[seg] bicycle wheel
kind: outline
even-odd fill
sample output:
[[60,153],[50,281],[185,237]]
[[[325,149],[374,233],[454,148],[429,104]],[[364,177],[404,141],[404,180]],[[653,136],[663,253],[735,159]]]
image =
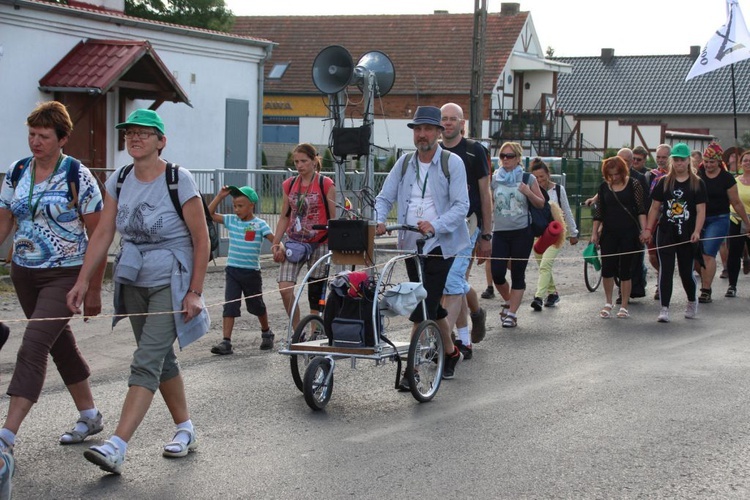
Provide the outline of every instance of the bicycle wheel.
[[303,391],[306,402],[310,408],[316,411],[322,410],[329,401],[332,394],[334,380],[331,372],[332,368],[330,360],[323,357],[315,357],[310,362],[305,373],[304,380],[304,387]]
[[443,344],[440,331],[437,323],[431,320],[427,320],[420,323],[412,338],[409,349],[406,373],[412,394],[419,402],[429,402],[438,391],[441,381],[445,359]]
[[[327,338],[322,318],[317,315],[308,315],[301,320],[296,327],[292,337],[292,344],[314,340],[318,340]],[[308,356],[298,355],[290,355],[290,367],[294,383],[299,390],[303,392],[303,379],[305,371],[312,358]]]
[[596,271],[593,265],[587,261],[584,260],[584,277],[586,288],[591,292],[595,292],[598,288],[601,282],[602,278],[600,271]]

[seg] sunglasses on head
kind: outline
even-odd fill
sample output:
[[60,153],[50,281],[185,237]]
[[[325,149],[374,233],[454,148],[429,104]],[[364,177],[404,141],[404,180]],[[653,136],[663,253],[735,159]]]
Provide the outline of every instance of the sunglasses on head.
[[502,153],[498,156],[502,159],[511,159],[516,158],[516,154],[512,153],[509,153],[507,154]]

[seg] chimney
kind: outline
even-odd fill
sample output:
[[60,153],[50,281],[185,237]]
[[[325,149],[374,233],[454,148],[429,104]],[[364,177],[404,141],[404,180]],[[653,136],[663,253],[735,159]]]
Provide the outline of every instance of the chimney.
[[121,13],[124,13],[125,7],[125,0],[68,0],[67,4],[70,6],[84,8],[106,11]]
[[517,15],[520,11],[520,3],[501,3],[501,10],[500,12],[501,16],[513,16]]
[[690,57],[691,61],[695,61],[699,56],[701,51],[701,47],[693,45],[694,46],[690,46]]
[[602,48],[601,51],[601,58],[604,63],[607,64],[611,62],[614,57],[614,49],[612,48]]

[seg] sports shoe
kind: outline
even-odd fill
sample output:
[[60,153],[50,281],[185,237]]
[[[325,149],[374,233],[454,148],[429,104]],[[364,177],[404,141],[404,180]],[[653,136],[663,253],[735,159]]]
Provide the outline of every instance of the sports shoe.
[[[59,440],[60,444],[74,444],[83,442],[89,436],[97,434],[103,430],[103,418],[101,413],[97,411],[97,415],[93,418],[87,418],[83,417],[79,418],[72,429],[62,434]],[[82,423],[87,427],[83,432],[76,430],[76,428],[78,423]]]
[[224,339],[218,344],[211,348],[211,353],[221,355],[228,355],[233,354],[233,350],[231,342],[229,339]]
[[541,298],[535,296],[530,305],[532,309],[533,309],[538,312],[542,311],[543,306],[543,302]]
[[481,298],[486,299],[491,299],[495,298],[494,289],[492,286],[488,286],[486,290],[485,291],[481,293]]
[[463,360],[468,360],[472,359],[473,354],[472,345],[466,345],[460,340],[455,340],[454,344],[459,350],[463,356]]
[[456,365],[463,359],[463,355],[459,349],[454,349],[453,353],[445,356],[445,360],[442,378],[445,379],[450,379],[454,378]]
[[124,456],[113,442],[109,440],[105,440],[104,444],[100,446],[93,446],[84,452],[84,458],[98,466],[104,471],[118,475],[121,474],[122,467],[124,460]]
[[1,322],[0,323],[0,348],[1,350],[4,345],[9,337],[10,331],[9,327],[5,324]]
[[701,292],[698,299],[698,302],[703,303],[709,303],[713,302],[711,297],[712,291],[711,289],[701,288],[700,291]]
[[661,307],[661,309],[657,319],[658,322],[663,323],[667,323],[670,321],[669,318],[669,308],[667,307]]
[[689,319],[693,319],[696,317],[698,308],[698,301],[689,301],[687,304],[686,310],[684,316],[685,318]]
[[725,297],[733,298],[737,296],[737,290],[735,286],[729,286],[726,293],[725,292]]
[[[262,333],[261,338],[262,336],[262,341],[260,345],[260,350],[269,350],[273,348],[274,344],[274,335],[271,329],[267,331]],[[231,345],[230,348],[231,350]]]
[[555,293],[549,294],[546,299],[544,305],[546,307],[555,307],[556,305],[560,300],[559,294],[556,291]]
[[470,313],[470,317],[472,322],[471,335],[471,339],[472,343],[478,343],[482,341],[485,337],[486,333],[486,312],[482,307],[476,312]]
[[410,386],[408,378],[405,371],[404,371],[399,382],[398,386],[398,390],[401,392],[409,392],[410,390]]
[[10,499],[12,492],[12,480],[15,470],[15,464],[12,452],[6,451],[0,452],[0,456],[2,463],[2,468],[0,468],[0,499]]

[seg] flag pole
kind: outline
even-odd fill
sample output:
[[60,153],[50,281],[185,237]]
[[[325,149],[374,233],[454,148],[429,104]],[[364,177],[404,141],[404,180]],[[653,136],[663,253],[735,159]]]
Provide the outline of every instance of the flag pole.
[[734,129],[734,145],[737,150],[739,150],[738,133],[737,115],[736,92],[735,77],[734,64],[731,64],[730,68],[731,70],[731,80],[733,109]]

